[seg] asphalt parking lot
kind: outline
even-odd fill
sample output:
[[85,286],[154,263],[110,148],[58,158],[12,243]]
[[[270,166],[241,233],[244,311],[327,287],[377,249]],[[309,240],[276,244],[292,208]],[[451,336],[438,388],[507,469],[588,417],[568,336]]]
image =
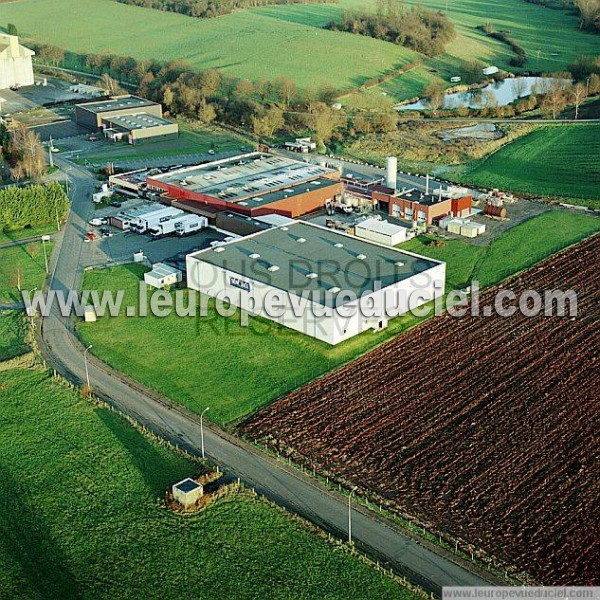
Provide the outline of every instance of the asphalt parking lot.
[[[105,238],[101,237],[85,244],[82,262],[84,267],[96,267],[106,266],[117,263],[132,262],[134,253],[142,251],[151,263],[162,262],[167,262],[185,271],[185,257],[189,253],[209,247],[212,241],[222,241],[227,235],[209,227],[191,236],[179,237],[172,235],[157,239],[153,239],[148,235],[141,235],[131,232],[122,231],[114,227],[108,227],[113,235]],[[121,209],[113,208],[100,209],[95,212],[94,217],[106,216],[120,212],[126,205],[133,205],[140,202],[136,201],[129,201]],[[99,228],[88,224],[87,231],[93,231],[99,235]],[[87,232],[82,232],[83,237]]]

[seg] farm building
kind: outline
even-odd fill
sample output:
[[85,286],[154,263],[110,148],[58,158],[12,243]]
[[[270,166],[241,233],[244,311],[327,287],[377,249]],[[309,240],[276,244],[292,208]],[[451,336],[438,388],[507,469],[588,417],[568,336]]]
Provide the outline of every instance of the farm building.
[[390,216],[397,218],[401,218],[411,221],[425,223],[430,226],[434,221],[449,215],[455,217],[470,216],[472,204],[472,195],[457,195],[445,196],[441,194],[432,195],[413,190],[399,192],[389,188],[384,191],[373,191],[373,198],[381,210],[387,211]]
[[178,124],[162,118],[143,112],[106,117],[102,121],[102,127],[105,137],[114,141],[124,140],[133,145],[146,141],[157,141],[176,138],[178,137]]
[[274,228],[209,249],[188,255],[186,262],[188,287],[327,343],[335,345],[368,330],[376,330],[386,327],[391,319],[444,294],[445,263],[359,239],[314,224],[298,221],[289,225]]
[[101,130],[105,121],[119,116],[143,113],[149,116],[153,116],[157,118],[162,118],[162,108],[160,104],[136,96],[128,95],[116,96],[104,101],[89,102],[75,105],[75,120],[78,124],[95,131]]
[[386,220],[380,220],[375,218],[371,218],[360,222],[355,225],[355,235],[360,238],[389,246],[395,246],[407,240],[408,228],[390,223]]
[[174,285],[182,281],[182,272],[178,269],[162,263],[157,263],[152,266],[152,270],[144,274],[144,280],[147,285],[160,289],[165,288],[163,287]]
[[0,34],[0,89],[6,89],[16,86],[28,86],[34,84],[34,78],[32,62],[32,58],[35,54],[35,52],[19,44],[18,36],[4,34]]
[[182,200],[223,211],[234,211],[253,217],[274,213],[284,216],[294,218],[322,208],[329,202],[335,202],[341,197],[343,190],[338,171],[323,166],[313,165],[286,157],[260,153],[250,153],[242,155],[147,177],[148,189],[165,194],[166,200]]

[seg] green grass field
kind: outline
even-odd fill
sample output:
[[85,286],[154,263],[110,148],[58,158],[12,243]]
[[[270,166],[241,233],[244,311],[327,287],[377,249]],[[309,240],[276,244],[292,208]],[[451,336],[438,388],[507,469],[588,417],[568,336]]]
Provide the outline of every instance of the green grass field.
[[[16,24],[22,34],[81,53],[108,52],[140,58],[185,59],[198,68],[216,67],[233,76],[271,80],[281,75],[290,76],[301,87],[317,87],[331,84],[340,89],[356,88],[369,78],[389,72],[393,67],[414,62],[420,55],[395,45],[360,36],[323,30],[322,26],[345,9],[374,6],[376,1],[342,0],[335,4],[271,6],[236,12],[214,19],[199,20],[181,15],[128,6],[107,0],[17,0],[3,5],[3,20]],[[501,0],[475,3],[471,0],[413,0],[427,7],[447,11],[457,25],[458,35],[446,54],[370,92],[385,92],[397,99],[409,98],[420,93],[424,83],[434,78],[449,79],[463,60],[472,59],[507,67],[512,54],[506,46],[485,36],[476,27],[490,20],[497,29],[509,29],[512,37],[524,46],[530,58],[526,69],[534,71],[561,71],[580,54],[597,55],[600,51],[599,37],[578,31],[576,18],[519,0]]]
[[530,267],[547,257],[593,233],[600,231],[600,220],[589,216],[563,210],[551,210],[513,227],[486,247],[477,246],[458,240],[445,241],[445,246],[435,247],[427,244],[433,238],[422,236],[404,243],[400,247],[447,263],[447,284],[449,288],[464,288],[473,280],[478,280],[481,287],[487,287],[498,283],[514,274]]
[[10,311],[4,311],[0,312],[0,361],[8,360],[25,353],[30,350],[30,346],[26,341],[28,324],[23,312],[12,310]]
[[[388,329],[376,334],[367,332],[333,348],[308,337],[259,318],[250,318],[248,327],[241,327],[238,313],[229,319],[218,316],[210,301],[207,317],[178,317],[174,314],[163,318],[149,316],[144,318],[102,317],[95,323],[78,323],[77,328],[83,340],[94,345],[93,352],[109,364],[196,412],[210,406],[209,417],[221,425],[233,424],[271,401],[365,352],[386,340],[418,324],[422,320],[410,315],[392,320]],[[488,248],[477,247],[461,241],[450,242],[440,249],[427,246],[424,239],[412,240],[401,247],[448,262],[448,289],[465,287],[474,276],[489,286],[600,229],[600,222],[594,218],[562,211],[552,211],[511,229]],[[84,283],[86,289],[125,290],[124,305],[137,304],[137,287],[144,268],[131,265],[86,273]]]
[[457,176],[463,182],[485,187],[509,190],[520,193],[541,196],[558,197],[595,207],[600,209],[600,124],[581,124],[564,126],[544,126],[505,146],[495,153],[479,162],[470,170],[463,175]]
[[273,18],[251,11],[243,11],[213,19],[195,19],[181,15],[129,6],[108,0],[19,0],[2,6],[3,22],[15,22],[22,35],[29,35],[40,41],[55,44],[80,53],[111,53],[149,59],[158,58],[163,61],[184,59],[197,68],[218,68],[231,76],[273,80],[279,76],[290,76],[300,87],[317,87],[333,84],[340,88],[357,86],[370,77],[389,71],[393,66],[412,62],[414,53],[398,46],[372,39],[327,31],[310,26]]
[[[29,290],[35,287],[41,288],[45,275],[45,263],[43,246],[41,242],[33,242],[23,245],[0,249],[0,303],[18,302],[22,300],[19,290],[19,283],[22,290]],[[48,259],[50,258],[54,242],[45,242]]]
[[106,599],[191,597],[195,598],[284,599],[332,598],[348,599],[394,598],[410,600],[414,595],[341,549],[331,545],[312,530],[275,508],[244,493],[219,499],[195,516],[180,516],[168,511],[157,502],[171,484],[197,472],[194,464],[143,437],[126,422],[50,379],[45,372],[21,369],[0,372],[0,481],[0,597],[16,599]]

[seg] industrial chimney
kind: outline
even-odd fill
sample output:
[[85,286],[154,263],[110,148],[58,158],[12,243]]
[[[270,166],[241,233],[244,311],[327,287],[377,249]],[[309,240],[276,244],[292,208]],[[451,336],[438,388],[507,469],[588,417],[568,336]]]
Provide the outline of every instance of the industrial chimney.
[[386,182],[386,186],[396,191],[397,181],[397,157],[388,157],[387,159]]

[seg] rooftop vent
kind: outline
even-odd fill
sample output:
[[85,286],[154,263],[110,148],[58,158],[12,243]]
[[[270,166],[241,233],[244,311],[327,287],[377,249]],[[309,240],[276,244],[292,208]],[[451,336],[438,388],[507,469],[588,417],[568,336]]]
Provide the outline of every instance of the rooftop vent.
[[319,276],[315,273],[313,272],[306,274],[306,278],[310,279],[314,279],[318,277]]
[[280,229],[283,231],[289,231],[289,228],[285,226]]
[[341,290],[341,288],[335,286],[331,288],[328,291],[333,294],[339,293]]
[[401,261],[397,261],[393,264],[395,264],[395,266],[399,267],[403,267],[405,263]]
[[214,248],[214,252],[219,253],[220,253],[224,251],[224,247],[220,246]]
[[338,242],[339,243],[335,243],[335,247],[338,248],[342,248],[344,247],[343,244]]
[[359,260],[365,260],[367,258],[366,255],[362,254],[360,254],[355,257]]
[[256,259],[260,258],[260,254],[258,253],[253,253],[248,256],[252,259]]
[[273,272],[275,272],[279,270],[279,267],[276,265],[270,265],[272,266],[268,267],[268,271]]
[[297,242],[301,244],[306,242],[306,239],[301,237],[297,239]]

